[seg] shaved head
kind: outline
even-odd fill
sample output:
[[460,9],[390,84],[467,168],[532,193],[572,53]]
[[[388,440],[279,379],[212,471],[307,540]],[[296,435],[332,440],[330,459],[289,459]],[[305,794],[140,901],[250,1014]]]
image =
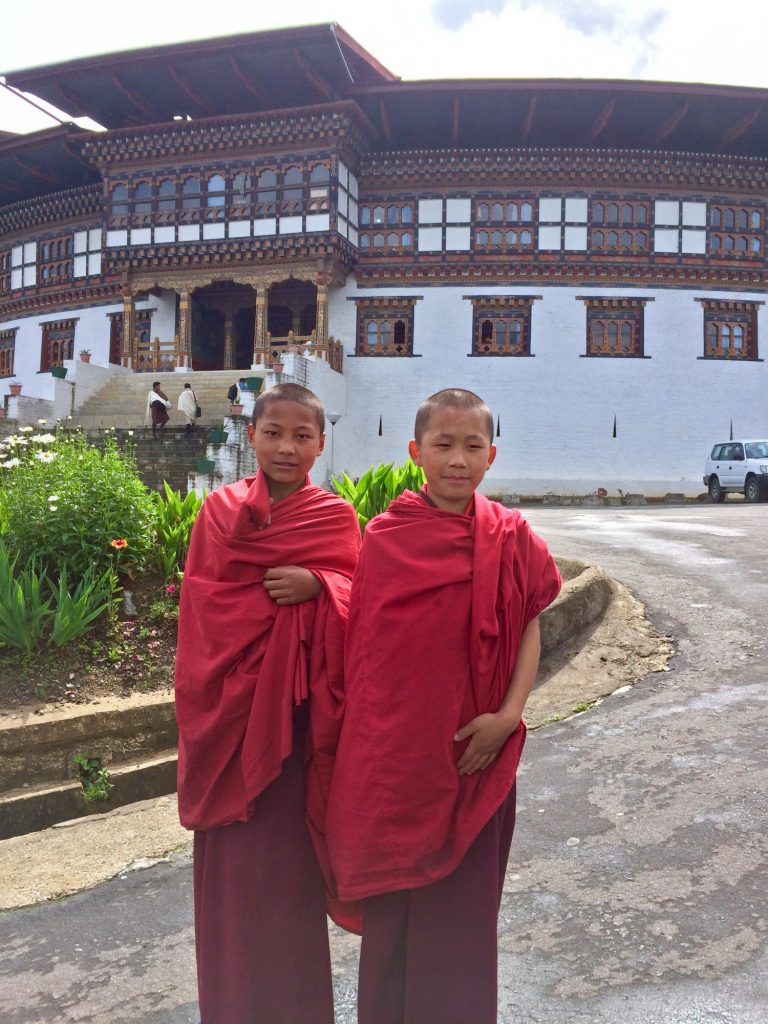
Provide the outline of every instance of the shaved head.
[[432,415],[436,410],[448,407],[463,410],[476,410],[485,418],[489,441],[493,444],[493,418],[489,407],[479,396],[468,390],[454,388],[440,391],[430,396],[422,402],[417,411],[414,428],[414,439],[420,444],[424,433],[428,428]]
[[319,429],[321,436],[325,431],[325,416],[324,409],[320,401],[312,391],[300,385],[293,383],[283,383],[275,386],[261,393],[255,401],[251,422],[255,426],[257,422],[265,413],[269,404],[282,401],[292,401],[304,406],[312,412]]

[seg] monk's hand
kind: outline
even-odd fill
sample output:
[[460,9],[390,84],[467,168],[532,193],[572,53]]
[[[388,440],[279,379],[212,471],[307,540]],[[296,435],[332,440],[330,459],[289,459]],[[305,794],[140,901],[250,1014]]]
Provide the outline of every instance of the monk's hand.
[[312,574],[308,569],[297,566],[279,566],[267,570],[263,584],[269,595],[279,605],[292,605],[314,599],[321,593],[322,585],[317,577]]
[[457,764],[458,775],[469,775],[486,768],[492,764],[506,741],[519,723],[497,713],[487,713],[476,717],[455,734],[454,739],[457,743],[470,737],[470,742]]

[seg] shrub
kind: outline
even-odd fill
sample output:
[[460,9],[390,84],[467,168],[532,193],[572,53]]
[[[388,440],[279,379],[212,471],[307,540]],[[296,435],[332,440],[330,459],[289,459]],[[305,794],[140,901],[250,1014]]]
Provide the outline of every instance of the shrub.
[[391,463],[372,467],[363,474],[356,483],[346,474],[333,479],[332,483],[338,494],[353,505],[357,514],[362,532],[370,519],[386,510],[390,503],[406,489],[418,492],[425,481],[424,471],[410,460],[403,465],[396,467]]
[[115,564],[114,538],[126,539],[127,552],[121,552],[120,570],[129,573],[144,566],[151,550],[154,518],[153,499],[139,477],[131,450],[122,451],[108,434],[102,450],[92,445],[81,432],[32,433],[32,428],[24,428],[0,445],[0,531],[22,566],[34,559],[45,573],[57,577],[60,565],[67,565],[70,576],[81,580],[90,568],[99,575]]

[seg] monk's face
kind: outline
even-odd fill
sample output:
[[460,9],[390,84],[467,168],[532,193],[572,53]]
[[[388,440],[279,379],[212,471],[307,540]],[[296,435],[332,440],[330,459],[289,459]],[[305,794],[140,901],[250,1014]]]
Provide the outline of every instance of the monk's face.
[[260,468],[266,477],[271,497],[276,501],[286,497],[301,487],[307,475],[324,446],[324,436],[321,432],[312,410],[299,403],[289,400],[269,401],[255,425],[251,424],[248,429],[248,440],[255,453]]
[[487,417],[477,410],[446,406],[433,411],[420,442],[411,441],[409,447],[411,458],[418,465],[423,467],[426,476],[428,494],[439,508],[459,514],[464,513],[471,497],[495,458],[496,451],[488,435]]

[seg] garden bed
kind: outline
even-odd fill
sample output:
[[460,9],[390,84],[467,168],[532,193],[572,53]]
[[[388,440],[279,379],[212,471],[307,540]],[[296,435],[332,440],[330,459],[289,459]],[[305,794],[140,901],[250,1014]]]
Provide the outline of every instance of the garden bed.
[[175,594],[167,596],[161,575],[148,573],[134,581],[127,580],[124,588],[130,591],[137,613],[136,618],[126,618],[122,612],[113,621],[103,616],[92,630],[74,642],[61,648],[46,648],[30,654],[8,649],[0,649],[0,709],[31,708],[60,703],[86,704],[106,696],[129,696],[134,693],[170,690],[172,686],[177,632],[178,604]]

